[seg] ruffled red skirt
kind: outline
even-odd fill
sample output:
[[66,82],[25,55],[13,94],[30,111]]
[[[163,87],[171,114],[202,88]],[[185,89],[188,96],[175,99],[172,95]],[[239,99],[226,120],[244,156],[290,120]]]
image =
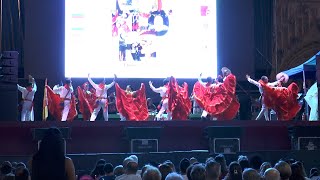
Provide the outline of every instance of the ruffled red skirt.
[[[62,112],[63,108],[60,104],[61,100],[59,95],[54,93],[54,91],[47,85],[45,86],[47,91],[48,107],[49,113],[57,120],[61,120],[62,116]],[[68,114],[67,121],[72,121],[77,115],[76,104],[74,95],[72,95],[69,112]]]
[[79,107],[79,111],[80,111],[82,115],[84,120],[89,120],[93,111],[95,104],[96,97],[95,97],[94,93],[90,95],[89,94],[85,94],[80,86],[77,87],[78,95]]
[[168,108],[172,115],[172,119],[175,120],[187,120],[191,111],[191,101],[188,95],[188,84],[186,83],[184,83],[182,87],[178,85],[178,84],[175,78],[171,76],[168,88]]
[[116,106],[118,110],[118,112],[128,120],[137,121],[143,121],[147,120],[149,115],[147,106],[145,90],[145,86],[142,82],[140,89],[136,91],[132,94],[133,93],[127,93],[125,90],[121,89],[118,83],[115,84],[116,92]]
[[261,81],[259,81],[263,89],[263,92],[264,102],[267,107],[274,110],[277,114],[278,119],[282,121],[286,121],[290,120],[296,116],[296,115],[300,110],[301,106],[299,105],[297,100],[299,88],[296,83],[292,83],[287,87],[289,88],[281,87],[270,87]]
[[240,105],[236,97],[236,77],[231,74],[226,77],[224,82],[215,86],[205,87],[198,82],[194,84],[193,93],[196,101],[200,107],[206,111],[212,116],[220,120],[231,120],[237,115]]

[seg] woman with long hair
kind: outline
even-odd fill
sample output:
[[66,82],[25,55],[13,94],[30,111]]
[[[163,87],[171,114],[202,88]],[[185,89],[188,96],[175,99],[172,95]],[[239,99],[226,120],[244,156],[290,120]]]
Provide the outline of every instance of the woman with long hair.
[[63,138],[61,133],[59,129],[55,128],[49,128],[45,133],[44,137],[41,141],[39,149],[32,158],[31,167],[32,176],[32,180],[58,180],[56,179],[63,180],[75,180],[75,170],[74,165],[71,159],[65,156],[65,146]]

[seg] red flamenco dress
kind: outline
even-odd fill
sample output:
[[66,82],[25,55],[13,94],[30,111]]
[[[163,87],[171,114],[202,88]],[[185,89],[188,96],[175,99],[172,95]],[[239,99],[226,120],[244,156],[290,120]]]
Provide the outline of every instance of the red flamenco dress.
[[135,121],[145,121],[147,120],[149,115],[148,112],[146,97],[145,90],[145,86],[142,82],[140,89],[136,91],[132,92],[129,93],[122,89],[121,88],[118,83],[115,84],[116,92],[116,106],[118,110],[118,112],[128,120]]
[[[46,86],[48,103],[48,109],[50,114],[57,120],[61,120],[62,116],[62,112],[63,108],[60,104],[61,100],[60,95],[55,93],[54,92],[47,84]],[[77,115],[76,104],[74,95],[71,96],[71,101],[68,115],[67,120],[68,121],[73,121],[73,120]]]
[[301,107],[298,103],[297,99],[299,90],[299,88],[296,83],[292,83],[287,87],[289,88],[281,87],[271,87],[266,84],[262,81],[260,80],[259,82],[263,88],[263,92],[264,102],[267,107],[274,110],[276,112],[278,119],[282,121],[286,121],[290,120],[295,117],[298,112],[299,112]]
[[202,86],[199,82],[195,83],[193,90],[194,97],[199,106],[206,111],[212,116],[220,120],[231,120],[237,115],[240,105],[235,94],[236,90],[236,78],[233,74],[229,74],[224,81],[224,82],[216,85],[208,86]]
[[169,82],[168,89],[168,108],[169,110],[172,114],[172,120],[187,120],[189,115],[191,111],[191,103],[190,99],[188,95],[188,84],[186,83],[184,83],[182,87],[178,85],[178,84],[175,78],[173,77],[171,77]]
[[82,115],[84,120],[89,120],[93,111],[95,105],[96,99],[95,93],[94,90],[91,90],[90,93],[85,92],[79,85],[77,88],[79,104],[79,111],[80,111]]

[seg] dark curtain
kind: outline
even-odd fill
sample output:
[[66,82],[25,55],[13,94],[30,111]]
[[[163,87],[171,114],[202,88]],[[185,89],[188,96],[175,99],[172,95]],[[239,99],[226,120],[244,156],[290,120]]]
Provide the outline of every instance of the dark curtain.
[[19,68],[18,75],[21,79],[24,75],[24,70],[23,72],[24,66],[23,60],[24,58],[24,51],[23,47],[25,36],[25,21],[24,0],[0,0],[1,2],[1,29],[1,35],[0,33],[1,38],[0,51],[18,51],[19,53],[19,60],[18,64]]
[[260,78],[263,74],[269,76],[271,72],[272,68],[272,48],[273,26],[273,0],[253,0],[254,2],[254,26],[255,56],[255,67],[256,71],[255,74],[256,78]]

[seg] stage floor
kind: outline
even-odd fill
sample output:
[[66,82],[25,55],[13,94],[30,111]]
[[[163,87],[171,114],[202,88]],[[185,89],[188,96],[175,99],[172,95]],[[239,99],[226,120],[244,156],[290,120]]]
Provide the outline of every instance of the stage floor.
[[187,121],[162,121],[158,122],[152,121],[143,122],[121,121],[106,121],[86,122],[82,121],[66,122],[56,122],[50,121],[44,122],[40,121],[32,122],[2,122],[0,125],[0,141],[2,145],[0,149],[0,154],[4,156],[25,156],[32,155],[37,149],[37,141],[33,139],[33,129],[37,128],[60,127],[67,127],[71,129],[70,137],[67,141],[67,145],[66,149],[68,154],[97,153],[130,153],[130,142],[125,133],[126,127],[162,127],[159,140],[159,152],[181,151],[204,150],[209,150],[209,142],[204,129],[211,126],[225,128],[224,132],[226,137],[231,133],[227,127],[238,127],[241,129],[240,144],[240,152],[267,151],[286,151],[291,150],[291,141],[288,131],[288,127],[295,126],[308,126],[319,127],[320,122],[285,122],[269,121],[271,122],[249,120],[251,121],[195,121],[189,120]]

